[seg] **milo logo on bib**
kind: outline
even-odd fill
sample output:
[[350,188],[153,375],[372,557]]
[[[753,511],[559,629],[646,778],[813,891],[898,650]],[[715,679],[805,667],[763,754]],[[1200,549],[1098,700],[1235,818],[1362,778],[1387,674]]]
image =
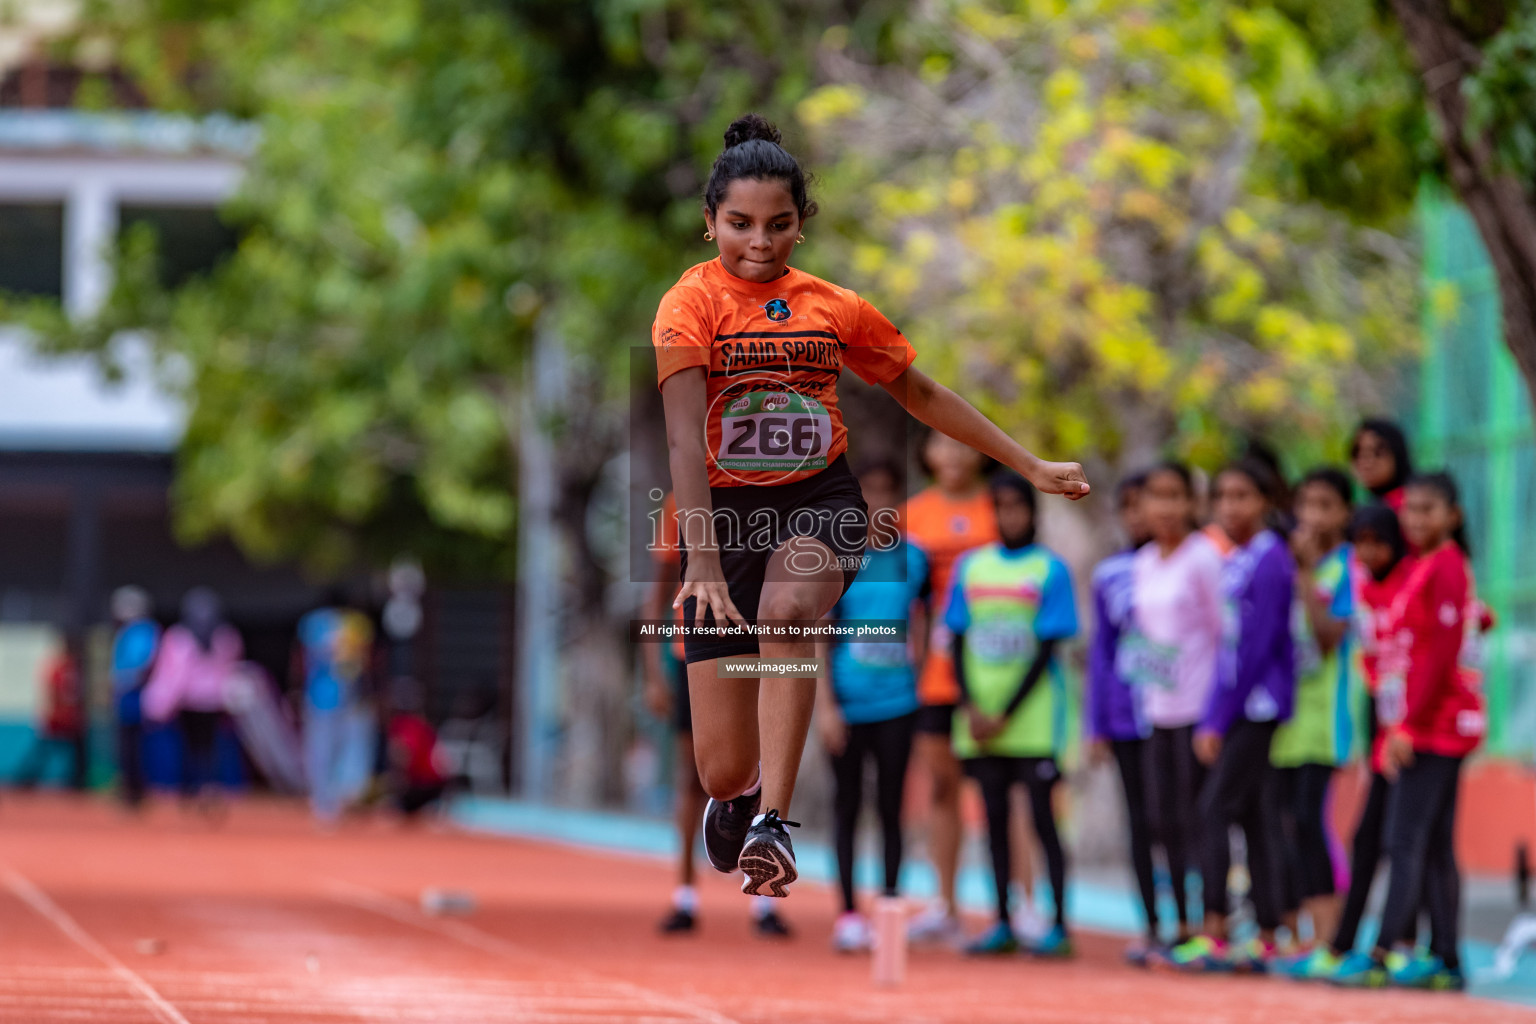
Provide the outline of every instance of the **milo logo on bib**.
[[721,431],[716,460],[721,468],[729,470],[792,472],[825,468],[832,439],[831,417],[825,406],[817,400],[786,391],[752,391],[725,405],[720,415]]

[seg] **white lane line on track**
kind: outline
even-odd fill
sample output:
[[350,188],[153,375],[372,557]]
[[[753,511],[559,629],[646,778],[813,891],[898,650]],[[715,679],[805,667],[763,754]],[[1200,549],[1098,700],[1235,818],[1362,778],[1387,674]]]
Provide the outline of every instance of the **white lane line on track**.
[[741,1024],[737,1020],[704,1007],[665,995],[628,982],[612,979],[554,956],[533,950],[461,922],[427,917],[410,904],[374,890],[335,879],[327,881],[333,899],[425,931],[432,932],[495,955],[537,961],[625,993],[657,1009],[667,1009],[709,1024]]
[[2,866],[0,870],[4,876],[6,885],[16,896],[68,937],[131,988],[147,1003],[162,1024],[191,1024],[184,1016],[139,975],[124,964],[87,933],[61,908],[33,883],[9,866]]

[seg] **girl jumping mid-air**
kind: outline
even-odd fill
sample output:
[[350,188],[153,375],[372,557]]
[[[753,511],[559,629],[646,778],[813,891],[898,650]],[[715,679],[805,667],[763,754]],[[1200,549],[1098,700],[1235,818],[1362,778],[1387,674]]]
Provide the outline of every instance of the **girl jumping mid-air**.
[[718,244],[719,257],[690,268],[660,302],[653,330],[682,542],[681,586],[674,600],[687,625],[725,628],[729,635],[685,637],[697,765],[709,799],[704,818],[705,851],[718,871],[744,871],[743,892],[785,896],[797,873],[786,821],[815,700],[816,679],[808,675],[725,675],[720,659],[735,656],[808,660],[815,655],[815,634],[761,631],[773,624],[814,624],[826,614],[858,574],[868,535],[868,509],[844,456],[847,443],[835,386],[843,366],[885,389],[917,419],[1016,470],[1043,492],[1081,498],[1090,490],[1079,464],[1045,462],[1031,454],[961,398],[911,366],[916,352],[891,322],[855,293],[787,266],[814,208],[800,164],[780,146],[779,131],[755,114],[732,123],[704,191],[706,238]]

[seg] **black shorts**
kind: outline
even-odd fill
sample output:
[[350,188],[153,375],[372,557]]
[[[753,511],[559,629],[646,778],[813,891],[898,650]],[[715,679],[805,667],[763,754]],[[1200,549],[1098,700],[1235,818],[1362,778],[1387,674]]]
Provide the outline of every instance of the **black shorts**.
[[957,708],[957,704],[937,704],[935,705],[923,705],[918,709],[916,730],[918,734],[942,736],[948,737],[952,735],[953,718]]
[[[732,602],[747,622],[755,622],[769,558],[792,536],[810,537],[826,545],[842,564],[844,593],[857,576],[867,543],[868,509],[858,482],[849,469],[843,454],[824,470],[809,478],[782,485],[710,487],[721,564]],[[756,637],[709,638],[689,636],[684,637],[685,659],[687,664],[724,657],[759,654]],[[689,597],[682,608],[682,621],[692,624],[697,600]],[[681,554],[681,579],[687,579],[687,549]],[[714,625],[713,609],[708,610],[702,625]]]
[[673,690],[673,711],[672,722],[675,733],[692,733],[693,727],[686,664],[681,661],[675,661],[675,684]]
[[1060,769],[1054,757],[994,755],[983,755],[963,760],[962,767],[967,777],[977,779],[1006,780],[1010,783],[1021,783],[1031,787],[1037,784],[1053,785],[1061,780]]

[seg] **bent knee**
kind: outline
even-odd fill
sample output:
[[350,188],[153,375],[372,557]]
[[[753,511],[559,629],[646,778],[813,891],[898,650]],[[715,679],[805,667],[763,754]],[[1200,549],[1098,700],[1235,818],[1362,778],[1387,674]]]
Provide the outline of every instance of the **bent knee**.
[[757,770],[756,761],[745,765],[722,762],[702,763],[698,765],[697,778],[705,793],[717,800],[728,800],[740,795],[755,781]]
[[765,595],[760,603],[759,614],[762,619],[771,620],[805,620],[817,618],[822,612],[816,601],[816,595],[808,593],[802,588],[794,588],[778,591],[770,595]]

